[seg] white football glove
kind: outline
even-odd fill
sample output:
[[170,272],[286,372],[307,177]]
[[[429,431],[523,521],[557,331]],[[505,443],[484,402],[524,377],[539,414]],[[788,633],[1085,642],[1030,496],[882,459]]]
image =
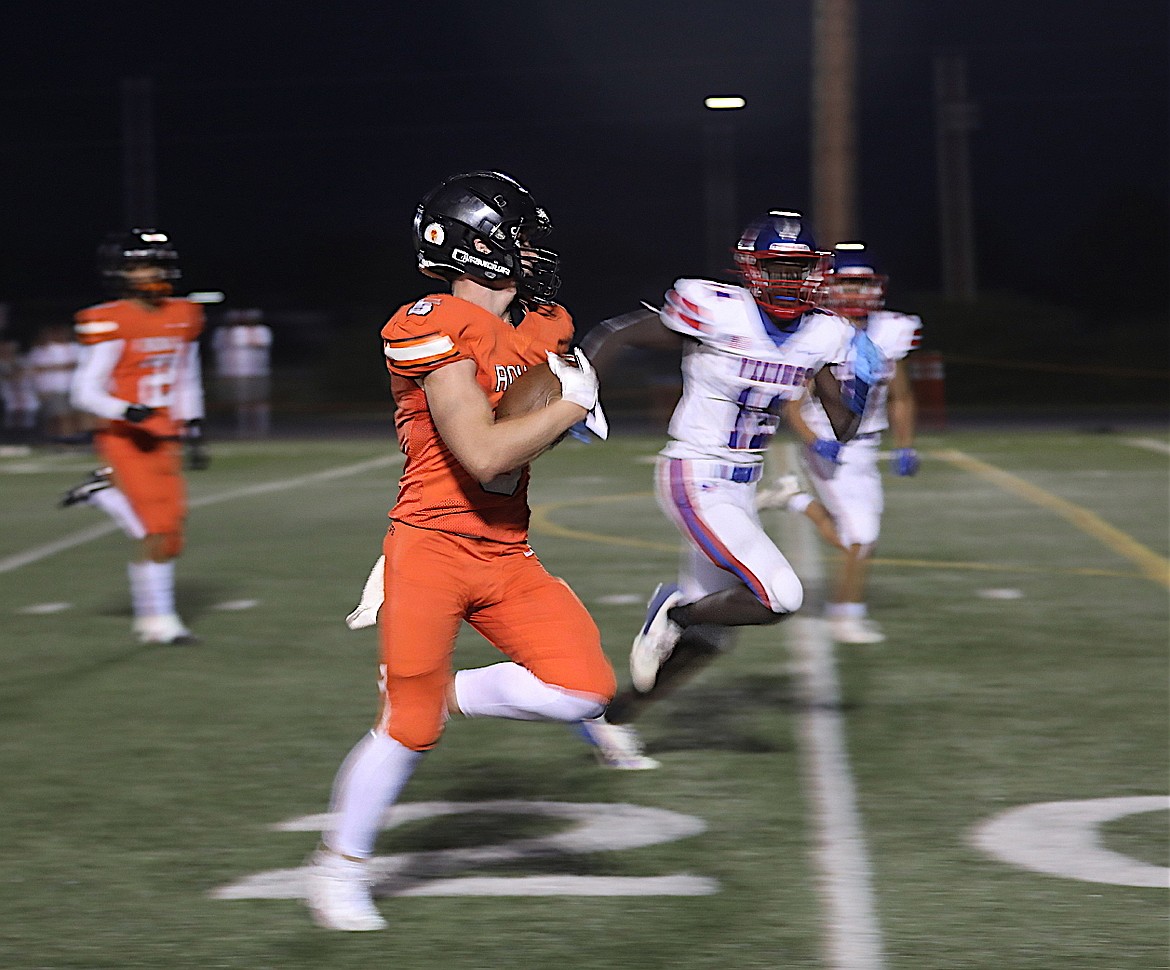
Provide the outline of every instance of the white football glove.
[[380,556],[367,577],[358,605],[345,619],[347,627],[352,631],[376,625],[379,610],[384,598],[384,578],[385,556]]
[[578,349],[572,352],[578,363],[576,367],[567,363],[551,352],[547,354],[550,368],[561,383],[562,399],[581,406],[587,411],[591,411],[598,403],[598,379],[595,371],[583,353]]

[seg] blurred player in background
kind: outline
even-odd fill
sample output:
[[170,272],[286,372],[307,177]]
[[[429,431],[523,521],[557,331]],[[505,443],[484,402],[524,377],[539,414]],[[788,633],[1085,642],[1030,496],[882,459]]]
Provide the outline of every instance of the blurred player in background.
[[33,387],[38,403],[42,435],[50,441],[61,443],[78,443],[84,430],[82,417],[75,409],[70,400],[70,386],[79,358],[80,350],[68,326],[55,324],[44,328],[39,332],[27,356],[27,365],[32,374]]
[[[819,454],[822,444],[833,435],[829,414],[815,392],[789,404],[785,414],[793,430],[805,445],[801,461],[815,490],[833,516],[845,546],[845,558],[834,578],[825,614],[835,639],[844,643],[877,643],[886,637],[869,617],[865,594],[870,558],[879,536],[883,502],[882,483],[877,461],[883,432],[888,428],[894,443],[892,468],[898,476],[913,476],[920,464],[914,445],[916,407],[905,358],[921,341],[921,322],[919,317],[884,309],[888,277],[878,272],[864,243],[840,243],[834,249],[834,268],[819,292],[818,304],[846,317],[878,347],[886,363],[870,393],[855,437],[839,449],[837,464],[826,464]],[[833,370],[841,380],[850,380],[853,366],[852,356]]]
[[[685,340],[682,395],[669,424],[670,441],[660,453],[656,473],[658,504],[684,537],[684,552],[677,583],[661,584],[651,597],[643,628],[634,641],[630,656],[631,686],[616,697],[603,718],[582,722],[582,731],[606,765],[624,769],[654,768],[630,722],[732,644],[733,627],[776,623],[801,607],[803,596],[801,581],[763,528],[756,507],[756,490],[768,446],[780,424],[784,402],[798,400],[812,382],[831,416],[833,436],[823,449],[829,461],[856,429],[873,373],[880,365],[866,336],[840,316],[814,306],[817,290],[829,267],[830,253],[818,251],[800,213],[776,209],[750,223],[733,252],[744,286],[681,278],[667,294],[661,313],[630,313],[588,334],[583,349],[605,365],[613,334],[622,331],[659,331],[665,328]],[[849,381],[841,384],[826,365],[844,361],[853,344],[862,361]]]
[[106,465],[66,494],[61,505],[92,504],[109,514],[138,545],[138,556],[128,567],[134,618],[133,629],[141,643],[184,644],[198,642],[175,611],[175,561],[183,548],[186,501],[181,449],[185,443],[189,468],[205,469],[209,461],[202,445],[203,396],[198,341],[204,323],[200,306],[171,294],[179,272],[177,254],[166,234],[153,229],[135,229],[108,239],[98,252],[103,280],[114,299],[77,312],[74,329],[83,351],[70,389],[74,406],[99,418],[93,443]]
[[211,340],[215,363],[218,393],[222,400],[230,404],[235,412],[237,437],[266,437],[270,428],[270,401],[272,329],[263,322],[263,311],[252,308],[226,311],[223,325],[216,329]]
[[[315,921],[327,928],[350,931],[378,930],[386,925],[372,901],[368,863],[385,811],[395,802],[422,756],[437,743],[450,715],[572,722],[600,715],[616,686],[594,622],[567,584],[546,571],[527,542],[529,462],[597,408],[597,379],[587,360],[578,356],[573,367],[556,356],[568,350],[574,329],[569,314],[552,300],[559,286],[558,256],[536,246],[552,225],[527,190],[510,177],[496,172],[472,172],[447,179],[424,197],[415,216],[414,233],[419,269],[450,284],[451,292],[432,294],[400,308],[382,330],[399,442],[407,458],[384,544],[383,601],[379,615],[382,709],[374,727],[352,750],[335,779],[332,802],[333,821],[311,863],[308,900]],[[493,410],[514,377],[547,359],[562,385],[562,396],[542,409],[497,422]],[[451,674],[456,635],[464,620],[509,658],[507,662]]]
[[0,329],[0,404],[3,408],[3,441],[32,441],[37,423],[38,402],[28,361],[18,341],[8,338]]

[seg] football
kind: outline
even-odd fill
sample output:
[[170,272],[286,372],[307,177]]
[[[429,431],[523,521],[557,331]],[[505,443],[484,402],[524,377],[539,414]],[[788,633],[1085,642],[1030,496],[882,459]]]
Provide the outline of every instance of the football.
[[497,420],[524,415],[544,407],[561,397],[561,385],[559,380],[545,361],[530,367],[516,378],[505,390],[496,407],[495,414]]

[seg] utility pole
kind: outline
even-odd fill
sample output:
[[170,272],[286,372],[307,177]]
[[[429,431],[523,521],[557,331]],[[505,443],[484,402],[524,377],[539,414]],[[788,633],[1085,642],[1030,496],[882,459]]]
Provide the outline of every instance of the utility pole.
[[706,271],[716,278],[729,268],[731,260],[730,251],[735,247],[737,228],[737,205],[736,132],[735,113],[744,106],[741,98],[707,98],[703,132],[704,139],[706,244]]
[[812,227],[819,246],[827,250],[838,242],[856,237],[858,230],[857,206],[856,93],[856,0],[813,0],[813,78],[811,104],[811,130]]
[[978,127],[977,106],[968,99],[966,61],[959,55],[937,55],[934,62],[938,185],[943,292],[947,299],[971,303],[976,297],[976,279],[969,141],[969,133]]
[[154,119],[152,81],[148,78],[122,78],[121,96],[123,183],[123,208],[124,228],[137,227],[154,228],[156,217],[156,197]]

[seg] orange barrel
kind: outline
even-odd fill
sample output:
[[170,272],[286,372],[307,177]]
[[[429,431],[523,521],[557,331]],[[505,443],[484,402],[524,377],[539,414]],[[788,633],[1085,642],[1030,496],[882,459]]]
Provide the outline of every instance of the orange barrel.
[[917,406],[917,424],[921,430],[942,430],[946,424],[945,385],[945,370],[943,356],[939,351],[923,351],[912,353],[907,359],[908,371]]

